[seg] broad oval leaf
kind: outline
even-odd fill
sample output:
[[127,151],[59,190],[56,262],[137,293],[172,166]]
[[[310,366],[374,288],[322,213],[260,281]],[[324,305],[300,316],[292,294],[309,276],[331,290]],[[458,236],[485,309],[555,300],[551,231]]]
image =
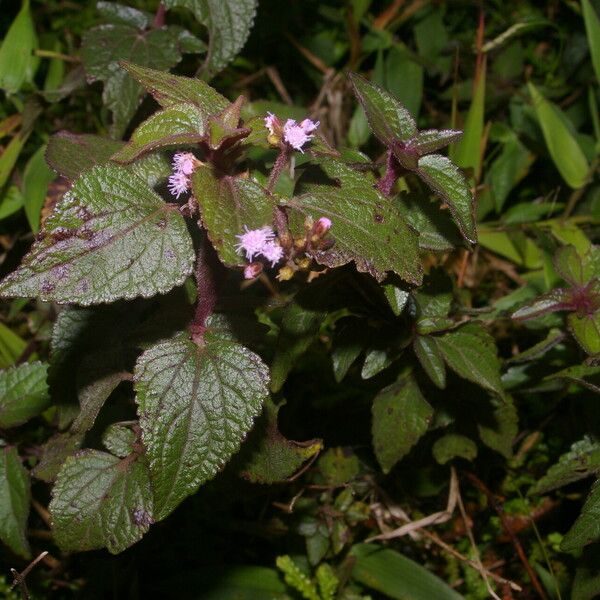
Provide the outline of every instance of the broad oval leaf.
[[432,447],[432,452],[435,459],[439,464],[445,464],[451,460],[458,457],[472,461],[477,455],[477,446],[472,440],[462,435],[450,433],[445,435],[437,440]]
[[244,227],[255,229],[271,225],[273,221],[273,211],[276,203],[274,199],[262,186],[252,179],[245,179],[226,175],[218,178],[212,168],[205,166],[199,166],[192,175],[192,188],[194,195],[198,200],[203,224],[207,231],[208,236],[223,263],[230,266],[241,265],[247,261],[235,250],[239,241],[235,236],[244,233]]
[[47,364],[38,362],[19,365],[0,372],[0,427],[6,428],[18,426],[44,411],[48,407],[50,400],[46,381],[47,375]]
[[330,218],[332,227],[329,233],[335,244],[330,250],[315,252],[314,257],[318,263],[331,267],[337,267],[354,260],[358,271],[369,273],[381,282],[387,271],[393,271],[409,283],[419,285],[422,280],[422,267],[418,252],[418,235],[406,222],[394,204],[371,186],[369,180],[362,174],[333,159],[322,159],[320,165],[329,177],[338,181],[340,185],[325,185],[311,184],[305,186],[307,193],[287,201],[284,205],[306,216],[311,215],[315,220],[323,216]]
[[68,458],[61,469],[52,492],[53,497],[49,507],[52,518],[54,539],[63,551],[83,551],[106,547],[113,555],[121,552],[141,539],[153,522],[153,503],[147,463],[145,457],[134,454],[122,459],[107,453],[95,450],[84,450]]
[[30,505],[30,481],[29,474],[22,463],[15,447],[5,447],[0,450],[0,539],[11,548],[13,552],[26,558],[30,557],[30,550],[26,535],[26,528]]
[[580,345],[588,354],[593,355],[600,353],[600,310],[593,314],[580,316],[575,313],[569,314],[567,321],[568,327],[570,331]]
[[54,212],[46,221],[45,235],[35,243],[20,267],[0,284],[0,297],[26,296],[61,303],[75,303],[86,305],[142,296],[147,297],[166,292],[183,282],[193,269],[194,253],[192,243],[183,218],[176,209],[168,205],[139,178],[123,167],[113,166],[97,167],[82,175],[59,203]]
[[442,355],[434,339],[429,336],[417,335],[413,343],[413,349],[421,365],[434,384],[440,389],[444,389],[446,385],[446,370]]
[[420,158],[418,162],[417,174],[433,191],[437,193],[448,206],[464,237],[471,243],[475,243],[477,239],[474,211],[474,199],[467,183],[459,168],[446,157],[438,154],[432,154]]
[[202,111],[194,104],[187,103],[174,105],[156,113],[145,121],[134,131],[128,144],[115,153],[112,159],[118,162],[129,163],[145,153],[166,146],[194,144],[202,140],[206,134],[206,120]]
[[370,127],[376,137],[389,148],[398,140],[404,141],[413,137],[417,132],[416,122],[408,110],[394,96],[377,85],[367,80],[363,77],[355,73],[350,73],[349,76],[355,96],[363,108]]
[[559,172],[568,185],[575,189],[581,188],[586,182],[588,178],[589,164],[579,144],[565,124],[564,117],[559,113],[559,109],[547,100],[530,81],[528,86],[538,121],[540,125],[547,146],[554,163]]
[[122,60],[119,65],[146,89],[162,107],[167,108],[175,104],[188,103],[196,104],[208,115],[223,111],[230,105],[229,101],[201,79],[178,76],[167,72],[160,71]]
[[500,365],[494,340],[481,326],[474,323],[470,323],[443,335],[433,337],[448,366],[460,376],[496,394],[503,399],[506,395],[500,377]]
[[379,392],[373,401],[372,410],[372,426],[373,444],[375,453],[384,473],[388,473],[397,462],[406,455],[418,440],[424,435],[428,428],[433,415],[433,410],[424,397],[412,375],[408,373],[400,377],[397,382]]
[[180,6],[188,8],[194,12],[197,20],[205,25],[209,31],[209,46],[204,68],[209,74],[213,75],[229,64],[246,43],[254,21],[258,0],[165,0],[165,5],[169,7]]
[[202,483],[212,478],[238,450],[242,441],[252,426],[254,418],[260,414],[263,402],[268,395],[269,370],[259,357],[220,329],[217,319],[212,319],[200,345],[192,341],[184,334],[151,347],[139,358],[135,371],[135,385],[143,439],[149,461],[155,497],[155,513],[157,521],[164,518],[184,499],[195,492]]

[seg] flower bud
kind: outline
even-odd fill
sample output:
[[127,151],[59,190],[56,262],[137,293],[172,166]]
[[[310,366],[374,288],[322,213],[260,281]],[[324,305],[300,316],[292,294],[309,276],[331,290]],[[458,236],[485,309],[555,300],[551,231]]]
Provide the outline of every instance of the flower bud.
[[277,278],[280,281],[286,281],[291,280],[294,274],[294,270],[292,267],[288,266],[283,266],[279,271]]
[[313,237],[316,237],[318,239],[322,238],[330,229],[332,225],[330,218],[322,217],[317,220],[312,229]]
[[253,279],[259,276],[263,269],[262,263],[258,262],[253,262],[249,264],[244,268],[244,279]]

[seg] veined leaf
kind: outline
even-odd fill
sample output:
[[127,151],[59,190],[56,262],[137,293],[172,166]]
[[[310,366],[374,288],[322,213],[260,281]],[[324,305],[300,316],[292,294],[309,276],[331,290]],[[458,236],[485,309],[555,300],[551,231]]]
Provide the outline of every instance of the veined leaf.
[[245,44],[253,24],[257,6],[259,0],[165,0],[165,6],[170,7],[181,6],[192,10],[197,20],[205,25],[209,31],[209,45],[204,69],[211,75],[214,75],[229,64]]
[[417,132],[416,123],[413,117],[407,109],[391,94],[358,74],[353,73],[349,75],[356,97],[363,108],[370,126],[375,136],[384,144],[390,147],[398,140],[407,140],[415,136]]
[[140,179],[124,168],[116,166],[97,167],[81,176],[58,204],[53,214],[47,219],[45,236],[35,243],[20,267],[0,284],[0,297],[30,296],[60,303],[76,303],[84,305],[113,301],[122,298],[147,297],[166,292],[183,282],[193,269],[194,251],[183,218],[176,209],[170,207]]
[[262,186],[252,179],[246,179],[226,175],[218,178],[211,167],[201,166],[194,171],[192,178],[192,189],[196,198],[198,198],[203,224],[207,231],[208,236],[223,263],[232,266],[245,264],[245,259],[237,252],[235,247],[239,242],[236,236],[245,232],[244,227],[255,229],[272,225],[275,200]]
[[148,469],[145,457],[133,454],[124,459],[96,450],[85,450],[66,460],[58,476],[49,508],[52,518],[54,539],[63,551],[82,551],[105,547],[113,554],[121,552],[142,538],[153,522],[153,503]]
[[184,334],[151,347],[139,358],[135,371],[135,385],[143,439],[149,461],[155,498],[155,516],[158,521],[170,514],[182,500],[197,490],[200,485],[214,476],[239,448],[242,440],[251,428],[254,418],[261,412],[262,404],[268,394],[268,369],[258,356],[240,344],[224,329],[221,321],[213,318],[209,323],[202,345],[197,345]]
[[97,165],[103,165],[109,162],[111,156],[124,146],[124,142],[111,140],[100,136],[87,134],[79,135],[70,133],[66,131],[60,131],[52,136],[48,143],[46,151],[46,161],[55,172],[73,181],[83,172],[92,168]]
[[0,88],[10,93],[15,93],[19,91],[24,82],[32,82],[39,60],[33,53],[38,46],[38,42],[31,12],[29,0],[23,0],[21,9],[6,34],[0,48]]
[[241,475],[246,479],[254,483],[271,484],[284,481],[293,476],[305,462],[314,457],[323,448],[322,440],[315,439],[303,442],[292,441],[285,438],[278,429],[278,412],[282,405],[276,406],[271,399],[267,399],[265,406],[265,411],[260,421],[254,429],[242,452],[243,458],[241,466]]
[[433,445],[432,452],[435,459],[439,464],[444,464],[457,457],[463,458],[471,461],[477,457],[477,446],[472,440],[462,435],[450,433],[445,435],[437,440]]
[[196,104],[208,115],[218,113],[226,109],[230,105],[229,101],[202,80],[198,79],[179,76],[124,61],[120,61],[121,66],[150,93],[162,107],[167,108],[175,104],[188,103]]
[[543,494],[600,472],[600,444],[586,437],[572,445],[569,451],[561,456],[558,463],[552,465],[544,476],[533,485],[527,494]]
[[284,205],[304,215],[311,215],[315,220],[323,216],[331,219],[332,227],[329,233],[336,243],[330,250],[315,252],[314,257],[317,262],[334,268],[354,260],[359,271],[369,273],[381,282],[387,271],[393,271],[406,281],[419,285],[422,279],[422,266],[418,254],[418,236],[407,224],[393,203],[373,188],[363,175],[332,159],[322,159],[320,165],[329,177],[338,181],[340,185],[324,185],[312,184],[305,186],[307,193],[287,201]]
[[103,18],[112,23],[118,23],[128,25],[142,30],[150,26],[152,19],[152,14],[146,11],[142,11],[135,8],[114,2],[100,0],[96,6],[98,12]]
[[5,447],[0,449],[0,539],[11,548],[13,552],[25,558],[30,558],[30,550],[26,535],[26,528],[30,505],[30,481],[29,474],[22,464],[15,447]]
[[372,412],[372,424],[373,444],[375,453],[384,473],[388,473],[397,462],[406,455],[427,430],[433,415],[433,410],[423,396],[411,372],[403,375],[392,385],[380,391],[373,401]]
[[600,20],[594,8],[589,0],[582,0],[583,17],[584,19],[589,48],[597,80],[600,82]]
[[593,355],[600,353],[600,311],[590,315],[584,315],[580,316],[575,313],[569,314],[567,318],[567,323],[570,331],[580,345],[588,354]]
[[88,76],[104,83],[103,96],[104,103],[113,113],[113,133],[120,138],[140,103],[143,93],[142,87],[127,75],[119,66],[119,61],[133,59],[139,64],[162,70],[167,70],[177,64],[181,57],[178,45],[179,32],[175,29],[166,27],[143,30],[126,25],[116,24],[105,24],[89,30],[84,34],[82,41],[81,56],[84,67]]
[[202,140],[206,134],[206,121],[203,112],[195,105],[187,103],[172,106],[156,113],[146,120],[134,131],[128,144],[119,150],[111,159],[118,162],[129,163],[145,153],[166,146],[194,144]]
[[554,163],[563,178],[569,186],[576,189],[582,187],[588,179],[589,165],[587,160],[577,141],[565,124],[566,117],[559,114],[560,109],[547,100],[543,96],[533,84],[529,81],[528,88],[533,101],[534,108],[547,146]]
[[434,384],[441,389],[444,389],[446,385],[446,372],[443,357],[434,339],[429,336],[417,335],[413,343],[413,349],[421,365]]
[[431,154],[420,158],[418,162],[417,174],[447,204],[464,237],[471,243],[476,243],[477,236],[474,213],[474,200],[467,183],[459,169],[447,157],[437,154]]
[[593,485],[590,493],[586,500],[581,512],[574,524],[564,537],[561,543],[561,550],[568,552],[578,551],[584,546],[593,542],[600,538],[600,520],[598,517],[600,510],[600,480],[597,480]]
[[430,129],[432,130],[420,130],[411,143],[416,149],[420,155],[430,154],[458,140],[462,137],[463,133],[462,131],[448,129],[442,130]]
[[105,431],[102,436],[102,443],[109,452],[121,458],[125,458],[134,451],[134,445],[136,441],[136,435],[133,430],[124,423],[112,423]]
[[0,427],[7,428],[16,426],[26,422],[31,418],[43,412],[50,402],[46,380],[47,374],[47,365],[40,362],[22,364],[0,372]]
[[500,365],[494,340],[481,326],[474,323],[470,323],[443,335],[432,337],[435,341],[448,366],[460,376],[495,393],[503,399],[505,394],[500,377]]

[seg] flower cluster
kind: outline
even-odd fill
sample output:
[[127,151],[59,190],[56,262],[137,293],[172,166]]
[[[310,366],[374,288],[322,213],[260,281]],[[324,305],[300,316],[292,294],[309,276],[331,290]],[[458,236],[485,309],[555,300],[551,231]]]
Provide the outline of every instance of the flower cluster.
[[192,153],[186,152],[181,152],[174,155],[172,163],[173,172],[169,177],[168,189],[177,199],[182,194],[188,192],[191,186],[190,177],[197,163],[197,159]]
[[[244,254],[249,261],[253,260],[255,256],[262,256],[270,262],[273,268],[283,257],[283,250],[275,238],[275,234],[271,227],[267,226],[257,229],[250,230],[245,226],[245,233],[235,236],[240,240],[236,247],[237,251]],[[255,270],[246,268],[245,273],[246,278],[252,278],[257,275],[248,275]]]
[[275,145],[283,138],[284,142],[294,149],[303,152],[303,148],[305,144],[312,140],[314,136],[313,132],[319,127],[320,121],[313,121],[305,118],[302,122],[298,123],[293,119],[288,119],[282,127],[280,119],[270,112],[264,120],[265,126],[269,132],[269,141]]

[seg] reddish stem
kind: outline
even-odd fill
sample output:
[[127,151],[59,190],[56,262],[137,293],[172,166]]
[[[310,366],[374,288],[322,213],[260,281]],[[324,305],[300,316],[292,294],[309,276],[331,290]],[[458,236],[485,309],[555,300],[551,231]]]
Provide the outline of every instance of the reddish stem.
[[153,28],[158,29],[165,25],[165,21],[166,9],[163,3],[164,2],[160,2],[155,15],[152,26]]
[[203,335],[206,329],[205,323],[207,319],[212,313],[217,302],[221,283],[223,278],[223,268],[217,257],[216,252],[206,237],[198,251],[197,256],[195,276],[197,285],[197,301],[194,316],[189,328],[193,340],[198,344],[203,343]]
[[386,171],[383,177],[377,182],[376,187],[383,195],[388,196],[390,195],[394,185],[402,172],[402,168],[393,154],[392,150],[388,150],[386,166]]
[[271,193],[282,171],[286,164],[289,157],[289,148],[283,144],[272,168],[266,188]]

